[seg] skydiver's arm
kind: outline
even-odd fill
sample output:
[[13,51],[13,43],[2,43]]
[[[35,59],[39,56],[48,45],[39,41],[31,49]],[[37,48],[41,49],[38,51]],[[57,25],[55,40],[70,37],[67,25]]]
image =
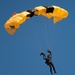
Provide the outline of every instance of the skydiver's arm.
[[40,55],[42,55],[44,60],[46,60],[46,56],[43,51],[42,53],[41,51]]
[[46,56],[43,55],[43,59],[46,60]]

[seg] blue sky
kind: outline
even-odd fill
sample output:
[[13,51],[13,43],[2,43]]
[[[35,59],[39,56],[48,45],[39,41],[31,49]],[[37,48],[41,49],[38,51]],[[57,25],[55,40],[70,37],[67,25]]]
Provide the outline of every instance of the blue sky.
[[[0,75],[50,75],[49,68],[45,63],[45,62],[42,58],[42,56],[40,56],[40,52],[43,51],[47,54],[47,49],[51,49],[53,54],[53,59],[52,59],[57,71],[57,75],[75,75],[75,63],[75,43],[75,16],[74,18],[75,12],[75,1],[69,0],[49,0],[1,0],[0,3]],[[65,19],[61,21],[56,24],[53,24],[53,19],[47,19],[46,17],[40,16],[36,17],[32,17],[32,18],[27,20],[27,21],[23,23],[13,36],[7,33],[5,29],[4,30],[4,25],[6,21],[10,18],[14,11],[15,12],[21,12],[28,9],[33,8],[36,6],[40,6],[38,5],[45,5],[43,6],[50,5],[48,6],[55,5],[59,6],[65,9],[69,12],[69,16]]]

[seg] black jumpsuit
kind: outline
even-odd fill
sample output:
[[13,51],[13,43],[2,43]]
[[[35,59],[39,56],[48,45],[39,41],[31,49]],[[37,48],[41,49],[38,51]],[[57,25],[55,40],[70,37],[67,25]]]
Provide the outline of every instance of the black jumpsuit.
[[55,74],[56,72],[55,68],[51,60],[52,58],[52,53],[50,51],[50,53],[47,57],[47,59],[44,55],[43,58],[43,59],[47,61],[45,62],[50,68],[51,75],[52,73],[53,75],[52,71],[52,67],[54,71]]

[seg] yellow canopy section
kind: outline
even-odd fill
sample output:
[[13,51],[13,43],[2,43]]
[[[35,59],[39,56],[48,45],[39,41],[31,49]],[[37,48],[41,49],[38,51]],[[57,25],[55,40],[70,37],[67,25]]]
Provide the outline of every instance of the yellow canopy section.
[[47,10],[44,6],[39,6],[34,8],[35,10],[35,14],[38,15],[42,15],[48,18],[51,18],[52,17],[52,13],[46,13],[46,9]]
[[[4,26],[7,32],[12,35],[16,32],[16,29],[20,27],[20,23],[21,25],[25,20],[26,22],[27,17],[28,19],[27,15],[31,13],[25,11],[21,13],[18,13],[14,15],[11,17],[10,18],[5,24]],[[14,27],[14,28],[13,29],[13,27]]]
[[53,17],[53,19],[54,17],[53,22],[56,23],[60,21],[68,16],[68,12],[64,9],[57,6],[51,6],[54,7],[53,13],[50,12],[50,13],[45,12],[48,10],[43,6],[40,6],[38,7],[33,8],[36,10],[35,13],[36,14],[38,15],[42,15],[50,19],[51,18]]
[[34,8],[35,10],[35,14],[37,15],[41,15],[43,12],[46,13],[46,8],[42,6],[39,6]]
[[68,16],[68,12],[64,9],[57,6],[52,6],[54,7],[53,16],[54,19],[53,20],[54,23],[56,23],[60,21]]
[[69,12],[64,9],[58,6],[53,6],[55,5],[51,6],[38,6],[33,9],[21,12],[22,13],[18,13],[9,18],[9,20],[7,20],[7,21],[4,26],[4,27],[9,34],[13,35],[16,31],[16,28],[17,30],[20,26],[20,24],[21,24],[27,20],[29,18],[34,16],[38,16],[41,15],[47,17],[49,19],[53,17],[53,22],[56,23],[60,21],[65,18],[67,18],[68,14],[68,13]]

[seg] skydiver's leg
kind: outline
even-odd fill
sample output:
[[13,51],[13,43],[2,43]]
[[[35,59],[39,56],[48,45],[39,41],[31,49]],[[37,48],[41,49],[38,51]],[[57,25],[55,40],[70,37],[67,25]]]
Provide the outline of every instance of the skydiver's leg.
[[56,72],[55,68],[52,62],[50,62],[50,63],[53,68],[55,74]]
[[49,64],[51,74],[53,74],[52,71],[52,66]]

